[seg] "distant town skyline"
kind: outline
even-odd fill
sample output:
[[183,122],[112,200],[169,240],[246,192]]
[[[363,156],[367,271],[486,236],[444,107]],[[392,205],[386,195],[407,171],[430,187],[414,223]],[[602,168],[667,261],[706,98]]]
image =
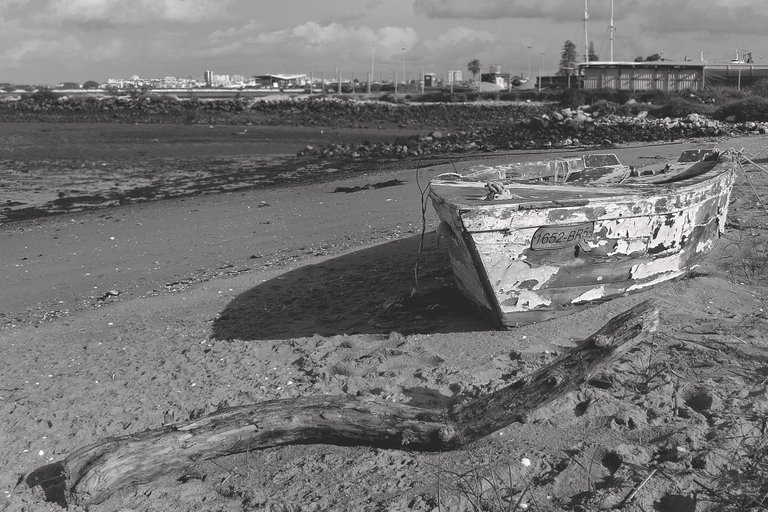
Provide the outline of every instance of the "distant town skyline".
[[[98,81],[135,75],[148,78],[202,76],[205,70],[247,76],[271,73],[303,73],[331,77],[338,73],[364,81],[373,67],[374,79],[391,79],[394,72],[415,78],[423,72],[441,74],[453,69],[466,71],[468,61],[478,58],[485,73],[491,65],[500,65],[503,71],[519,75],[537,74],[541,67],[546,75],[556,72],[565,40],[574,42],[582,62],[585,44],[584,3],[580,0],[335,0],[328,2],[290,0],[282,2],[237,0],[0,0],[0,82],[39,84]],[[668,60],[698,60],[702,52],[709,63],[724,63],[734,58],[737,50],[750,49],[757,65],[768,65],[768,33],[768,9],[758,0],[614,0],[614,60],[623,61],[658,53]],[[610,0],[589,0],[588,36],[601,60],[609,60]]]

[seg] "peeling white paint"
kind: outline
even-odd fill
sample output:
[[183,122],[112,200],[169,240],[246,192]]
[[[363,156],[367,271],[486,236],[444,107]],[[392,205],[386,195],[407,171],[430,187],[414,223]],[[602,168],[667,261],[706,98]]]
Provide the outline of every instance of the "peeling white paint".
[[605,293],[605,286],[601,285],[602,286],[589,290],[572,300],[572,303],[576,304],[576,303],[595,300],[603,297]]
[[[553,312],[568,305],[604,299],[641,289],[682,276],[691,268],[691,255],[710,252],[714,245],[712,221],[716,218],[722,233],[735,171],[724,164],[694,179],[671,180],[669,175],[631,178],[605,186],[537,181],[519,182],[520,173],[540,173],[546,171],[540,161],[529,165],[475,166],[472,170],[479,175],[504,175],[505,193],[489,199],[485,183],[447,179],[430,185],[432,199],[441,220],[452,224],[458,240],[452,250],[462,263],[453,267],[465,290],[477,298],[484,293],[491,307],[504,313],[523,313],[536,309]],[[538,229],[572,226],[582,222],[594,223],[594,235],[570,247],[532,248],[531,240]],[[548,168],[559,177],[571,170],[554,164]],[[464,237],[471,237],[472,243],[463,243]],[[683,171],[688,165],[677,165]],[[471,267],[479,262],[474,273]]]
[[[508,262],[498,259],[495,263],[486,262],[486,270],[489,280],[493,283],[499,283],[498,287],[500,296],[498,300],[502,301],[501,295],[506,293],[517,292],[521,283],[527,281],[536,281],[536,284],[529,289],[537,290],[541,288],[548,280],[558,272],[559,267],[549,266],[532,267],[528,264],[522,261],[516,261]],[[528,286],[522,290],[528,289]]]
[[520,290],[510,295],[510,298],[517,296],[517,303],[515,306],[501,305],[502,312],[507,313],[525,311],[531,310],[541,306],[551,306],[551,299],[542,296],[530,290]]
[[[644,282],[634,284],[628,287],[626,291],[629,292],[643,289],[660,283],[681,277],[688,271],[686,270],[677,270],[679,271],[664,274],[652,280]],[[690,268],[696,268],[696,265]]]
[[714,245],[714,239],[709,239],[700,241],[697,245],[696,248],[696,252],[710,252]]
[[642,280],[656,275],[679,270],[681,265],[680,258],[680,253],[668,257],[660,258],[644,263],[633,266],[630,272],[632,280]]
[[644,253],[646,252],[649,238],[641,238],[639,239],[620,239],[616,241],[616,246],[613,251],[608,253],[607,256],[623,255],[627,255],[635,253]]

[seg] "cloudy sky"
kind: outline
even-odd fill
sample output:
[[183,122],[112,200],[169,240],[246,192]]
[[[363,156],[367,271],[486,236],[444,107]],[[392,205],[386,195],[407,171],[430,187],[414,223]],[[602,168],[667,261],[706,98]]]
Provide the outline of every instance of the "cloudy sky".
[[[528,74],[529,58],[535,75],[541,63],[546,74],[556,72],[564,40],[572,40],[582,56],[584,51],[584,5],[582,0],[13,0],[0,0],[0,81],[21,84],[53,84],[65,81],[104,80],[138,75],[144,78],[174,76],[199,78],[207,68],[218,74],[311,73],[332,77],[339,68],[343,76],[365,79],[374,60],[374,78],[391,78],[393,71],[401,72],[405,61],[406,73],[412,78],[423,71],[443,74],[450,69],[466,70],[467,61],[477,57],[485,70],[493,63],[516,74]],[[709,62],[723,62],[733,58],[736,48],[752,49],[756,63],[768,65],[768,8],[763,0],[615,0],[615,23],[614,60],[633,60],[636,56],[660,53],[666,59],[698,59],[702,51]],[[602,60],[610,57],[609,21],[611,0],[590,0],[588,36]]]

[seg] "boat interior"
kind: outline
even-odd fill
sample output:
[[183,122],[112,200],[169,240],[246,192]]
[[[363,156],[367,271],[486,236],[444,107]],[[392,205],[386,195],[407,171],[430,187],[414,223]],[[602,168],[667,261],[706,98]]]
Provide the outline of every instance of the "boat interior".
[[721,154],[718,150],[691,150],[683,152],[676,162],[658,163],[636,168],[622,164],[615,154],[589,154],[578,157],[561,158],[544,161],[520,162],[490,166],[484,165],[476,165],[459,174],[440,175],[437,179],[462,182],[495,182],[502,186],[513,184],[543,184],[560,185],[564,184],[583,185],[615,185],[627,183],[673,183],[707,171],[718,164]]

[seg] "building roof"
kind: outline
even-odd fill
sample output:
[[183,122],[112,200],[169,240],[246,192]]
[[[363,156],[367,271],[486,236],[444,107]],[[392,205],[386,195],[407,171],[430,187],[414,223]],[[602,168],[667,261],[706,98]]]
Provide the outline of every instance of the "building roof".
[[280,74],[265,74],[263,75],[255,75],[254,78],[262,80],[272,79],[273,80],[295,80],[305,78],[308,76],[305,74],[296,74],[292,75]]
[[660,60],[656,61],[643,61],[639,62],[631,61],[594,61],[582,63],[575,64],[580,67],[596,66],[597,67],[681,67],[702,68],[708,65],[705,61],[673,61]]

